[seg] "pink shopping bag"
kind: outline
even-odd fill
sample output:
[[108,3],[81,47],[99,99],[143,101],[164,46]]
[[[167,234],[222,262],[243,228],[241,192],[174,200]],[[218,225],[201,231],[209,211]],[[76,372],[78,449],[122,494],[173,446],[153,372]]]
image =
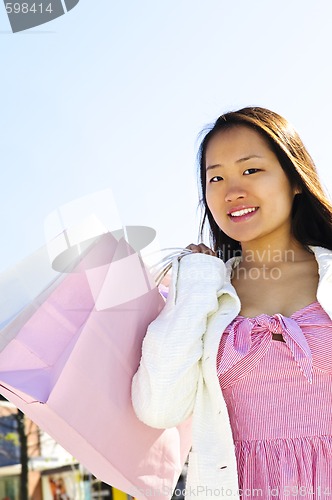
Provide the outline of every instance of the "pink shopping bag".
[[118,240],[109,233],[92,242],[84,256],[67,274],[61,274],[45,289],[18,313],[2,322],[0,362],[0,392],[49,434],[98,478],[139,499],[154,498],[158,500],[170,498],[188,453],[191,444],[190,421],[174,429],[161,430],[150,428],[138,420],[133,410],[130,396],[131,380],[139,364],[142,341],[148,325],[162,309],[164,301],[139,255],[122,239]]

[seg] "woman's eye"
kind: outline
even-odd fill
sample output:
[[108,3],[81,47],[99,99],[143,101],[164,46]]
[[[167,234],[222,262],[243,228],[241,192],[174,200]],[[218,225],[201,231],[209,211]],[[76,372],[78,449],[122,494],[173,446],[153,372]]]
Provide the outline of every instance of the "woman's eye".
[[250,168],[246,170],[242,173],[245,175],[249,175],[257,172],[261,170],[260,169],[254,168]]
[[224,179],[220,176],[216,176],[212,178],[211,178],[209,182],[219,182],[217,181],[222,180]]

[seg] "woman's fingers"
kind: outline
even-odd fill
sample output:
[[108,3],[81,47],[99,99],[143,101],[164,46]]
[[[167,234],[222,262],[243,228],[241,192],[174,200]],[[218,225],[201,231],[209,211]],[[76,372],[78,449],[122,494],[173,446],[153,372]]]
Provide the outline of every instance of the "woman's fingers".
[[195,244],[191,244],[186,247],[186,248],[190,250],[194,253],[202,253],[214,256],[216,256],[216,253],[211,249],[204,244],[202,243],[201,243],[197,245]]

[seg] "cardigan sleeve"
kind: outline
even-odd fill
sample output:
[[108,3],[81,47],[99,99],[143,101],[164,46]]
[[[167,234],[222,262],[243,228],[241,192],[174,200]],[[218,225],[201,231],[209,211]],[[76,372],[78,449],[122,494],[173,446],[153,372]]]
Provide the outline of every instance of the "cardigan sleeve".
[[164,308],[159,315],[149,326],[143,342],[141,361],[132,383],[132,401],[137,417],[147,425],[158,428],[166,428],[175,426],[188,418],[193,410],[200,371],[200,362],[203,351],[203,345],[202,338],[206,329],[208,316],[218,309],[218,292],[222,287],[226,275],[225,264],[218,258],[204,254],[193,253],[173,262],[172,277],[169,294]]

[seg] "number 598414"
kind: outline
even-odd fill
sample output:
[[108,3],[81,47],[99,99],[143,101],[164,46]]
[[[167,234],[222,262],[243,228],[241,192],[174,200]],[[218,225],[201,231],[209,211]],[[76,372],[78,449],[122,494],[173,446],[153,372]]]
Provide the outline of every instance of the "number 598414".
[[8,2],[5,5],[6,10],[8,14],[13,14],[11,13],[17,14],[40,13],[40,14],[45,12],[52,13],[53,11],[52,6],[52,2],[47,5],[40,3],[34,3],[30,5],[26,2],[22,3],[14,2],[16,3]]

